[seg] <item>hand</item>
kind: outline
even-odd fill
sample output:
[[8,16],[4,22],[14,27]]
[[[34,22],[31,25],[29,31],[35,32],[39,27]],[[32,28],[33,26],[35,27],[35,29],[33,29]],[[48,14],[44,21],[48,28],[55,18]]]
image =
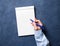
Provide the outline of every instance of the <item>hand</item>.
[[37,31],[41,29],[39,26],[36,26],[36,23],[42,26],[43,25],[41,21],[36,19],[35,17],[35,21],[31,23],[34,28],[34,30],[36,30]]

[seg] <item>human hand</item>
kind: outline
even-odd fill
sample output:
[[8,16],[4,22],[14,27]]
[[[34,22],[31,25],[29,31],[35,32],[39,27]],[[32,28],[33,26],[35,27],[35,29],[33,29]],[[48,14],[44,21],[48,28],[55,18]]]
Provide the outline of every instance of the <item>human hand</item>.
[[36,19],[35,17],[35,21],[31,23],[34,28],[34,30],[37,30],[35,31],[40,30],[42,29],[40,27],[36,25],[36,23],[42,26],[43,25],[41,21]]

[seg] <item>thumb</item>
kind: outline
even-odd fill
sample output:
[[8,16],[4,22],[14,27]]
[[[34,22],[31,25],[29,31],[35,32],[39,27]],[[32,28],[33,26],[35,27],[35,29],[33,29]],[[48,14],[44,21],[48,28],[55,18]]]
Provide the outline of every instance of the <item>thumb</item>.
[[34,30],[37,30],[37,27],[35,22],[32,23],[34,27]]

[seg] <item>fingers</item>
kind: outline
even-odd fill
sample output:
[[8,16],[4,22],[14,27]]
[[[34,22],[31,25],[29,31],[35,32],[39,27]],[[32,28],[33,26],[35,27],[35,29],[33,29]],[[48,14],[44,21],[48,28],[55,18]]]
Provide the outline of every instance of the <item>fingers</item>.
[[37,30],[37,27],[35,22],[33,22],[32,25],[34,26],[34,30]]
[[37,23],[41,25],[42,26],[43,25],[41,21],[36,19],[35,17],[35,23]]
[[34,30],[40,30],[41,28],[40,27],[36,25],[36,23],[41,25],[42,26],[43,25],[41,21],[36,19],[35,17],[35,21],[31,23],[34,28]]
[[41,29],[38,25],[37,27],[35,22],[34,22],[32,23],[31,23],[34,28],[35,31],[36,29],[36,31]]

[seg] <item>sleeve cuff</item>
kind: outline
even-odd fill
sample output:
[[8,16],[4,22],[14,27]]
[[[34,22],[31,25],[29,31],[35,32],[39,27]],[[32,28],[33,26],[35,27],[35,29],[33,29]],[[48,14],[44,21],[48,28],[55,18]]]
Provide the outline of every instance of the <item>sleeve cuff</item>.
[[42,30],[37,30],[39,31],[35,31],[35,36],[38,37],[42,37],[43,35],[43,34]]

